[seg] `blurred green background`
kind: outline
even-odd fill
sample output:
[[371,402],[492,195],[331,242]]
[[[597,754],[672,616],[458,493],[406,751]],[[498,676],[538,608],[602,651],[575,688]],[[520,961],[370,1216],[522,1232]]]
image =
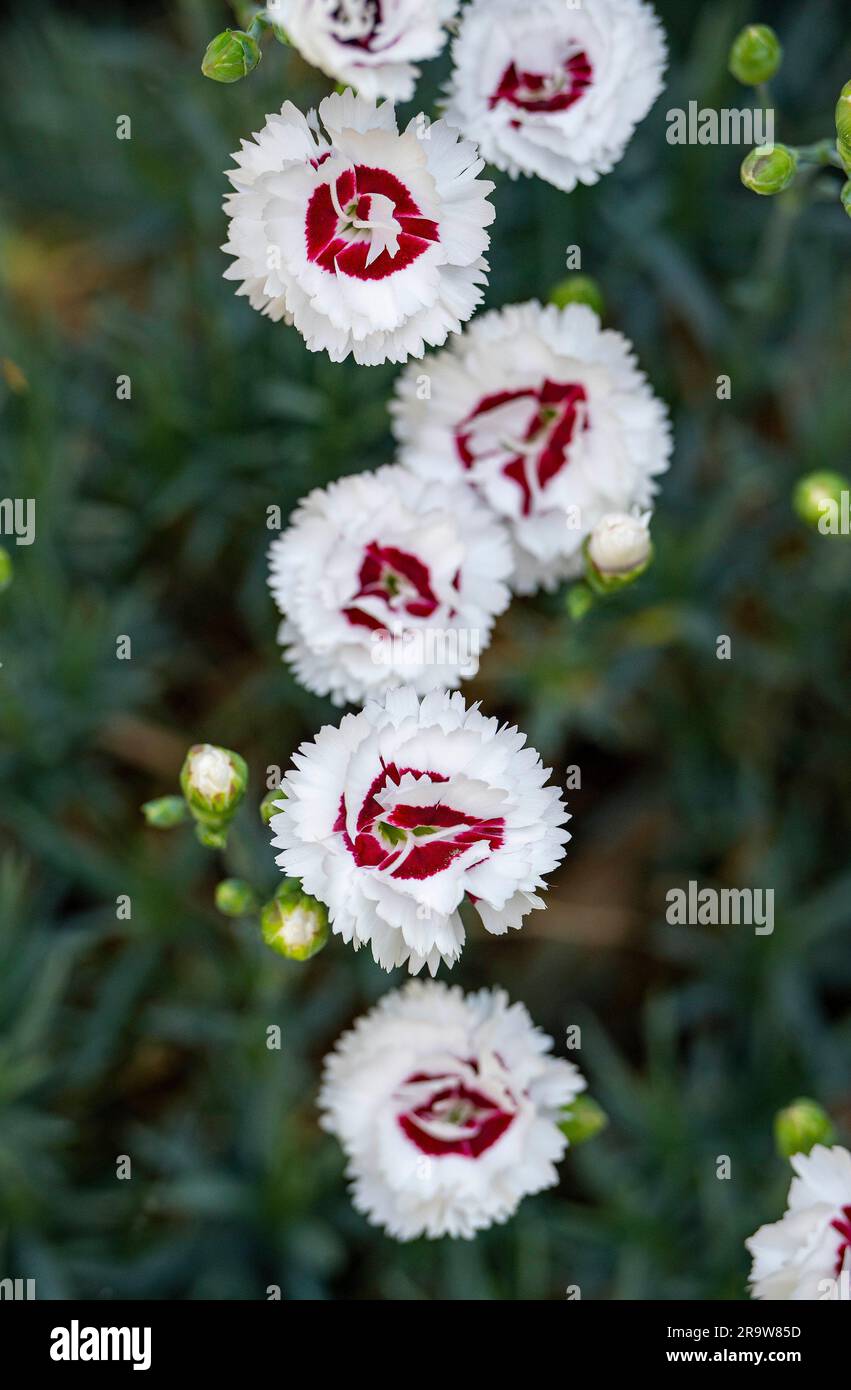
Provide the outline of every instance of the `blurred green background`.
[[[474,1242],[392,1243],[350,1208],[337,1144],[318,1131],[314,1103],[319,1061],[342,1029],[386,989],[401,984],[337,940],[305,967],[272,956],[252,928],[217,915],[212,891],[224,873],[247,875],[270,893],[278,877],[256,810],[267,772],[336,713],[295,686],[275,647],[276,615],[265,585],[266,507],[288,511],[309,487],[392,458],[386,405],[395,369],[335,365],[306,351],[298,334],[255,315],[222,278],[228,155],[285,97],[315,105],[331,84],[277,45],[247,81],[225,88],[199,75],[205,43],[230,20],[225,5],[189,0],[169,5],[23,6],[2,24],[0,123],[0,495],[37,499],[36,544],[12,549],[16,580],[0,599],[0,1275],[36,1278],[38,1297],[259,1299],[276,1283],[286,1299],[561,1299],[577,1283],[586,1299],[743,1298],[748,1265],[743,1238],[781,1212],[789,1173],[772,1148],[772,1113],[801,1092],[827,1104],[847,1141],[851,1124],[851,925],[849,921],[849,540],[807,531],[789,506],[795,478],[812,468],[848,469],[851,432],[851,228],[831,184],[831,201],[759,200],[738,184],[741,149],[666,144],[668,107],[748,105],[753,97],[725,72],[729,41],[747,19],[772,21],[787,49],[776,91],[784,140],[800,143],[831,134],[835,97],[851,73],[851,18],[842,0],[763,5],[717,0],[659,2],[673,50],[668,88],[612,175],[567,197],[538,181],[498,182],[488,307],[545,294],[564,275],[566,246],[575,243],[606,294],[609,323],[627,333],[675,421],[676,453],[655,520],[657,563],[635,590],[572,625],[561,595],[514,602],[467,693],[522,727],[554,768],[581,767],[582,791],[570,793],[574,837],[543,914],[510,940],[474,935],[451,978],[467,987],[504,982],[556,1039],[582,1024],[580,1064],[612,1121],[602,1137],[566,1157],[561,1185]],[[237,748],[250,762],[253,789],[224,860],[196,845],[190,832],[145,829],[139,803],[175,789],[185,747],[199,739]],[[664,893],[688,883],[775,888],[775,933],[666,925]],[[447,56],[428,67],[412,111],[433,108]],[[118,1155],[132,1157],[133,1180],[116,1180]],[[715,399],[720,373],[732,377],[732,401]],[[716,659],[717,635],[732,637],[732,660]],[[282,1028],[282,1051],[266,1050],[266,1028]],[[116,660],[118,636],[131,636],[132,661]],[[132,378],[132,400],[116,399],[117,376]],[[715,1178],[720,1154],[731,1156],[732,1180]],[[132,140],[115,139],[120,115],[132,118]],[[130,895],[132,919],[116,918],[119,896]]]

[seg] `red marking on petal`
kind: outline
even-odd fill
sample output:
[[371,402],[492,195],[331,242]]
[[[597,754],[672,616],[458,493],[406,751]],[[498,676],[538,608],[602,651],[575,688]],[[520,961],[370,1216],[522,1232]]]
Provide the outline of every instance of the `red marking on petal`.
[[[487,452],[476,453],[477,430],[480,429],[485,439],[494,427],[488,416],[511,401],[528,400],[533,407],[523,438],[523,443],[540,443],[539,452],[518,453],[502,467],[503,474],[517,484],[522,494],[522,514],[527,517],[533,509],[534,500],[527,469],[535,467],[538,487],[543,490],[568,462],[568,451],[580,418],[582,428],[588,428],[587,414],[579,409],[588,401],[584,387],[577,383],[559,383],[545,379],[540,387],[501,391],[484,396],[456,429],[455,438],[456,449],[464,468],[472,468],[480,456],[486,458]],[[506,449],[497,442],[498,451],[503,454]]]
[[305,240],[308,259],[328,272],[365,280],[381,280],[409,266],[433,244],[440,241],[438,223],[424,217],[409,189],[394,175],[387,170],[363,165],[357,165],[338,176],[336,183],[337,202],[342,209],[360,220],[369,220],[373,195],[379,194],[389,199],[393,206],[392,216],[399,225],[398,248],[394,255],[386,248],[367,266],[371,240],[338,216],[328,183],[320,184],[310,197],[305,217]]
[[846,1254],[851,1248],[851,1204],[842,1208],[842,1217],[832,1220],[830,1224],[843,1238],[839,1246],[834,1271],[835,1277],[839,1277],[842,1272]]
[[[490,110],[502,101],[527,111],[537,113],[553,113],[568,109],[580,99],[592,82],[593,70],[587,55],[583,51],[574,55],[563,63],[561,71],[539,73],[518,69],[513,61],[505,70],[496,89],[489,99]],[[555,78],[561,79],[558,89],[547,94],[547,85]]]
[[415,555],[393,546],[382,546],[374,540],[366,548],[358,576],[359,590],[353,595],[343,613],[351,624],[387,631],[387,626],[358,607],[358,601],[367,598],[384,602],[389,614],[404,615],[419,619],[431,617],[438,608],[438,601],[432,587],[429,568]]
[[342,614],[352,626],[365,628],[374,631],[390,632],[389,628],[376,617],[355,607],[347,607],[342,610]]
[[[447,805],[439,799],[425,806],[399,804],[388,812],[379,804],[378,796],[390,781],[399,786],[404,775],[411,774],[418,781],[424,777],[436,786],[448,782],[446,775],[411,768],[399,769],[392,763],[383,766],[369,787],[357,817],[355,841],[348,835],[345,793],[341,798],[334,830],[339,833],[358,867],[379,868],[398,880],[425,879],[445,870],[471,846],[481,846],[484,852],[478,864],[504,843],[505,822],[501,817],[478,818]],[[391,844],[379,823],[404,832],[404,837]]]
[[[515,1114],[504,1110],[485,1093],[466,1085],[462,1080],[446,1076],[446,1087],[441,1087],[428,1101],[397,1117],[399,1125],[409,1140],[423,1153],[433,1157],[455,1155],[475,1159],[488,1150],[509,1129]],[[460,1134],[457,1139],[439,1138],[430,1133],[427,1126],[435,1123],[456,1124]],[[404,1086],[444,1078],[427,1073],[417,1073],[406,1079]],[[476,1070],[476,1063],[467,1063]]]
[[[332,30],[335,41],[348,47],[357,48],[368,51],[381,51],[382,45],[379,41],[381,37],[381,26],[383,21],[382,8],[382,0],[367,0],[362,9],[362,20],[368,20],[369,28],[359,35],[351,37],[342,37],[340,32],[336,28]],[[341,17],[338,6],[336,14],[333,18],[346,20],[345,13]]]

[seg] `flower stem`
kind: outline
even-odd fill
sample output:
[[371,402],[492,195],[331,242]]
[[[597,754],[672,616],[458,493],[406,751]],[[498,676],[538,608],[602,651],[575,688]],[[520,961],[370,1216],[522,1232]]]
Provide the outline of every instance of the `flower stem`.
[[795,148],[800,163],[820,165],[831,165],[842,170],[842,163],[834,140],[827,138],[808,145]]

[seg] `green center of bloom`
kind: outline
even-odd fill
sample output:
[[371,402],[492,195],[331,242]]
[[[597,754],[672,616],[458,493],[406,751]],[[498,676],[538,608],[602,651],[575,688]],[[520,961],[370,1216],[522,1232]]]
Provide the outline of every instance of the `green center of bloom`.
[[[387,821],[378,821],[375,828],[384,840],[393,847],[405,841],[408,832],[405,828],[396,826]],[[426,825],[411,827],[410,832],[414,837],[424,837],[437,833],[438,827]]]

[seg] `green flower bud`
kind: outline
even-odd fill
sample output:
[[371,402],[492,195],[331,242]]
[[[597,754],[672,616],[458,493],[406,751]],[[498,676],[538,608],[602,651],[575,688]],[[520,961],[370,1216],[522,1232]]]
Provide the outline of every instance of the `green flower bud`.
[[257,912],[259,904],[253,888],[247,883],[238,879],[225,879],[218,884],[215,891],[215,905],[223,915],[235,918],[249,916]]
[[272,900],[262,908],[260,921],[264,941],[273,950],[284,957],[304,962],[319,952],[327,942],[329,934],[328,912],[323,903],[304,893],[298,880],[286,879]]
[[550,292],[549,302],[562,309],[570,304],[579,303],[589,305],[602,320],[605,312],[605,302],[597,282],[590,277],[576,273],[559,282]]
[[743,160],[740,171],[741,181],[745,187],[762,196],[772,196],[783,191],[794,179],[798,165],[798,156],[793,150],[782,144],[756,146]]
[[793,506],[799,517],[808,525],[817,528],[832,505],[841,509],[843,492],[848,492],[851,487],[851,481],[839,473],[827,471],[822,471],[809,474],[801,478],[796,485],[793,496]]
[[562,1112],[562,1117],[558,1123],[571,1145],[581,1144],[595,1137],[608,1125],[608,1117],[598,1103],[589,1096],[583,1094],[579,1096],[567,1107]]
[[267,792],[260,804],[259,812],[262,822],[267,826],[271,821],[272,817],[280,813],[280,806],[276,804],[286,799],[286,792],[281,788],[274,788]]
[[175,796],[162,797],[145,803],[141,808],[143,814],[148,825],[158,829],[170,829],[186,821],[188,814],[187,806],[183,796]]
[[604,516],[594,529],[585,544],[586,580],[591,589],[599,595],[607,595],[630,585],[646,571],[654,556],[646,518],[637,517],[624,513],[613,513]]
[[851,80],[844,85],[837,102],[835,114],[837,137],[837,149],[846,173],[851,174]]
[[244,31],[228,29],[216,36],[207,47],[201,67],[204,76],[222,83],[233,83],[241,79],[256,68],[262,56],[260,45],[254,37]]
[[188,806],[196,823],[196,831],[199,841],[209,848],[223,849],[227,840],[227,829],[245,794],[248,780],[247,766],[239,755],[229,750],[208,744],[199,744],[190,748],[181,771],[180,782]]
[[840,195],[841,202],[847,214],[851,217],[851,179],[843,185]]
[[13,561],[9,552],[5,547],[0,547],[0,593],[6,590],[12,582],[14,571]]
[[774,30],[765,24],[752,24],[743,28],[736,38],[731,48],[729,58],[729,70],[736,79],[746,85],[756,86],[770,80],[780,67],[783,55],[782,47]]
[[571,586],[567,592],[565,602],[568,614],[574,622],[580,621],[594,605],[595,599],[593,592],[583,581]]
[[829,1117],[822,1107],[809,1098],[799,1098],[777,1113],[774,1122],[774,1136],[777,1149],[781,1157],[788,1158],[798,1153],[808,1154],[815,1144],[831,1144],[835,1136],[834,1128]]

